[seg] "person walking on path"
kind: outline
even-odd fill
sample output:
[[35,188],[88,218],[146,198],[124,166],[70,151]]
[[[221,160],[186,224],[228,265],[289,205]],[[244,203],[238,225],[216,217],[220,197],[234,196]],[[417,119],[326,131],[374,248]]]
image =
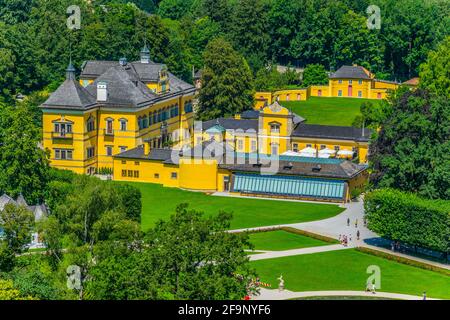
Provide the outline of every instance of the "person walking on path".
[[356,233],[357,237],[357,240],[360,240],[360,232],[361,231],[357,230],[357,235]]
[[347,218],[347,226],[350,226],[350,218]]
[[356,219],[355,222],[355,228],[357,228],[358,224],[358,219]]
[[423,295],[423,300],[426,300],[426,293],[424,290]]

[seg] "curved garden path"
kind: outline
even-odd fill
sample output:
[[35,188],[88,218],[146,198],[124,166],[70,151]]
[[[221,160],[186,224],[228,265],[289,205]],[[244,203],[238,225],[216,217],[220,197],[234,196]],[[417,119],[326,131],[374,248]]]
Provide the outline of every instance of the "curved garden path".
[[[376,294],[364,291],[316,291],[298,292],[294,292],[287,290],[280,291],[276,289],[273,290],[262,288],[261,287],[259,296],[252,296],[252,300],[285,300],[290,299],[311,297],[315,297],[346,296],[363,297],[374,298],[372,297],[379,298],[397,299],[404,300],[423,300],[423,296],[417,296],[404,294],[385,292],[376,292]],[[440,300],[438,299],[426,298],[429,300]]]

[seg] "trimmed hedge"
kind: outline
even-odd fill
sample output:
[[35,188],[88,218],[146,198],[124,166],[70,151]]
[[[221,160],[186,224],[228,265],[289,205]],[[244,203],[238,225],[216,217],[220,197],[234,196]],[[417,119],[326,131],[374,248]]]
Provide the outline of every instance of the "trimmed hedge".
[[280,230],[312,238],[318,240],[324,241],[324,242],[336,244],[340,242],[339,241],[333,238],[332,238],[325,236],[320,235],[306,231],[290,227],[280,227],[276,226],[276,227],[265,228],[246,231],[249,234],[260,233],[265,232],[280,231]]
[[419,268],[436,272],[449,276],[450,276],[450,270],[445,269],[422,262],[395,255],[369,248],[365,247],[357,247],[356,250],[364,253],[369,254],[389,260],[393,261],[407,265],[417,267]]
[[391,189],[379,189],[366,194],[364,206],[368,224],[368,228],[385,238],[401,242],[415,246],[419,246],[449,254],[450,246],[450,201],[444,200],[431,200],[421,198],[413,194]]
[[339,243],[339,241],[333,238],[325,236],[320,235],[306,231],[290,227],[282,227],[281,230],[305,236],[319,240],[326,242],[335,244]]

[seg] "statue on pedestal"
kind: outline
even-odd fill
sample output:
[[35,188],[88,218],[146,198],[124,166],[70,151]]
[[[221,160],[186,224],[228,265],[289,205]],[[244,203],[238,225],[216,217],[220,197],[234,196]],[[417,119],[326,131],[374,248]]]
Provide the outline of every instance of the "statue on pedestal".
[[283,291],[285,288],[284,279],[283,281],[283,277],[281,274],[279,278],[277,278],[279,281],[279,288],[278,286],[279,291]]

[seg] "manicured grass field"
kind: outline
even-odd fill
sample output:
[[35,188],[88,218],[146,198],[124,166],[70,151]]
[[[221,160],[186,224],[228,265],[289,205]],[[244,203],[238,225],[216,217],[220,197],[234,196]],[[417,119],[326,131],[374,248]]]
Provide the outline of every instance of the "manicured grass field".
[[336,215],[344,210],[338,206],[333,204],[321,204],[281,201],[257,199],[247,199],[227,197],[211,196],[203,193],[186,191],[175,188],[165,188],[160,185],[144,183],[128,183],[139,188],[142,194],[142,229],[147,230],[153,226],[158,219],[168,219],[175,211],[176,206],[181,203],[189,203],[191,208],[204,212],[208,215],[214,215],[221,211],[232,212],[234,217],[230,227],[233,229],[294,223],[325,219]]
[[250,241],[255,247],[255,250],[279,251],[286,250],[313,247],[327,245],[331,245],[329,243],[309,237],[281,230],[272,231],[252,233],[249,235]]
[[279,102],[285,107],[289,109],[293,112],[306,119],[306,123],[311,124],[333,125],[340,126],[351,126],[356,116],[360,114],[360,107],[363,102],[370,102],[373,104],[380,103],[379,100],[352,98],[341,98],[311,97],[305,101],[286,101]]
[[420,296],[425,291],[429,297],[450,299],[450,277],[443,274],[406,265],[357,251],[352,249],[336,251],[255,261],[250,263],[256,269],[262,281],[271,284],[273,288],[277,288],[278,284],[277,278],[282,274],[285,281],[285,285],[288,290],[297,291],[349,290],[365,290],[367,278],[371,275],[366,273],[367,267],[371,265],[379,266],[381,271],[381,287],[378,291],[408,294]]

